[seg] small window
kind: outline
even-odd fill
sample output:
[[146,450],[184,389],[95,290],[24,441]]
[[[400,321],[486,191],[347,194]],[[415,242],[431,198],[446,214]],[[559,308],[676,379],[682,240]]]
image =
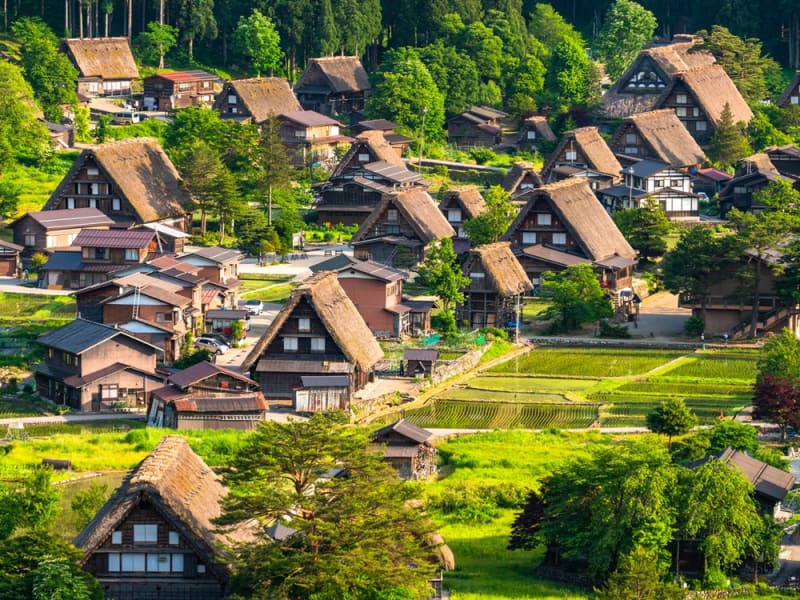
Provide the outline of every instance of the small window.
[[681,187],[682,181],[679,179],[671,179],[670,182],[670,187],[675,188],[677,188]]
[[170,563],[170,554],[147,554],[147,572],[169,572],[171,568]]
[[707,131],[707,122],[705,121],[697,121],[695,125],[695,127],[696,131]]
[[528,130],[530,131],[527,131],[527,138],[528,140],[532,140],[536,139],[536,131],[532,130]]
[[358,156],[358,161],[361,162],[369,162],[370,160],[370,155],[367,153],[359,153]]
[[184,558],[183,554],[172,554],[172,572],[183,572],[184,568]]
[[168,535],[168,543],[171,545],[178,545],[179,543],[179,535],[178,533],[174,531],[170,531]]
[[233,94],[229,94],[228,99],[228,103],[229,105],[233,105],[237,104],[237,96]]
[[577,152],[575,151],[567,151],[566,154],[566,160],[571,161],[575,161],[577,158]]
[[685,107],[677,107],[676,110],[676,115],[679,117],[686,117],[687,115],[687,111]]
[[791,96],[790,99],[790,104],[795,105],[796,105],[800,104],[800,96]]
[[387,212],[387,221],[392,222],[396,222],[398,219],[398,213],[397,209],[388,209]]
[[687,95],[685,94],[677,94],[676,97],[676,103],[679,104],[686,104],[687,102]]
[[121,555],[121,571],[126,572],[145,572],[146,556],[144,553],[125,553]]
[[311,338],[311,352],[325,352],[325,338],[319,337]]
[[196,568],[197,573],[200,574],[204,574],[206,571],[206,566],[203,564],[198,564]]
[[121,202],[119,198],[113,198],[112,201],[112,211],[120,211],[121,209]]
[[74,209],[75,207],[75,199],[73,198],[67,198],[67,209]]
[[125,261],[139,261],[139,249],[132,249],[128,248],[130,249],[125,249]]
[[25,246],[35,246],[36,244],[36,238],[35,234],[26,234],[25,237]]
[[653,184],[655,189],[656,188],[660,188],[664,187],[664,180],[662,179],[654,179]]
[[113,531],[112,534],[111,544],[122,544],[122,531]]
[[485,276],[485,274],[481,272],[474,272],[470,273],[470,279],[480,280],[484,280]]
[[120,561],[120,553],[108,553],[108,572],[118,572],[121,570]]
[[452,223],[460,223],[462,219],[461,210],[458,208],[449,208],[448,211],[448,221]]
[[627,133],[625,139],[625,143],[628,144],[636,144],[637,142],[637,135],[634,133]]
[[157,524],[134,524],[134,542],[140,542],[153,543],[157,542],[158,532],[158,528]]
[[734,189],[734,193],[737,194],[746,194],[748,189],[744,186],[735,186]]
[[95,176],[99,175],[99,171],[98,168],[94,167],[90,167],[88,168],[87,169],[87,175],[90,176]]
[[629,155],[637,155],[638,153],[638,147],[636,146],[626,146],[624,149],[624,154]]
[[97,199],[93,198],[90,198],[89,201],[89,207],[93,208],[97,208]]
[[536,244],[536,232],[522,232],[522,244]]
[[93,195],[99,195],[100,193],[100,184],[98,183],[94,183],[90,184],[90,194]]
[[298,348],[298,338],[294,337],[283,337],[283,348],[285,352],[297,352]]
[[566,233],[553,233],[552,238],[552,245],[558,245],[565,246],[567,241],[566,238]]
[[538,213],[536,219],[537,225],[551,225],[551,214],[547,213]]
[[531,282],[534,287],[535,285],[535,287],[540,285],[541,281],[540,277],[531,277]]
[[302,317],[298,319],[298,331],[307,332],[311,330],[310,323],[310,318],[304,318]]
[[157,312],[156,315],[156,322],[172,322],[172,315],[171,313],[163,312]]

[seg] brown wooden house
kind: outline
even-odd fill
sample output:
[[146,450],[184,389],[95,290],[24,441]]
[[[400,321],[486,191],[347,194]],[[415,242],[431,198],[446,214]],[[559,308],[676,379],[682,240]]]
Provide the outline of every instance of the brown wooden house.
[[429,194],[422,188],[413,188],[407,191],[386,193],[381,202],[364,222],[351,240],[356,258],[370,260],[398,268],[412,268],[424,261],[430,245],[448,237],[453,237],[455,232]]
[[426,349],[406,348],[403,354],[403,373],[409,377],[423,376],[427,375],[430,376],[435,374],[439,357],[439,351],[436,349]]
[[38,394],[44,398],[82,412],[96,412],[119,407],[145,408],[152,390],[161,385],[162,379],[155,371],[159,349],[113,327],[81,319],[77,319],[64,326],[40,336],[37,341],[44,349],[44,360],[34,368],[34,373]]
[[218,293],[221,289],[225,296],[224,304],[231,308],[235,308],[238,304],[239,290],[241,286],[241,282],[238,278],[239,263],[244,256],[239,250],[215,246],[200,249],[181,256],[180,261],[194,267],[200,267],[196,275],[207,278],[210,283],[214,285]]
[[508,114],[485,106],[474,106],[459,114],[454,116],[447,120],[448,142],[458,149],[469,149],[475,147],[494,147],[502,142],[502,120],[508,117]]
[[2,240],[0,240],[0,276],[17,277],[21,276],[22,272],[22,266],[21,255],[23,250],[23,246]]
[[221,515],[221,504],[226,492],[218,477],[191,449],[183,436],[165,436],[150,454],[127,475],[120,486],[73,542],[83,554],[79,564],[100,581],[104,597],[119,600],[140,600],[152,598],[191,600],[221,600],[227,596],[226,591],[229,575],[228,558],[223,549],[223,544],[249,539],[242,529],[223,534],[213,520]]
[[348,380],[348,394],[336,408],[347,409],[353,393],[362,388],[372,379],[375,364],[383,357],[383,352],[358,311],[339,283],[335,273],[321,272],[309,278],[294,290],[290,298],[245,359],[241,367],[242,372],[249,372],[260,381],[262,391],[267,398],[294,398],[295,389],[301,388],[303,376],[345,375]]
[[262,123],[272,116],[276,116],[280,114],[298,111],[302,109],[286,79],[275,77],[261,77],[248,79],[232,80],[225,83],[220,93],[215,100],[213,108],[219,112],[222,118],[229,118],[245,122]]
[[516,197],[528,190],[540,187],[544,184],[541,176],[535,170],[533,164],[521,161],[514,163],[511,169],[507,172],[502,181],[501,186],[510,194],[512,203],[516,203]]
[[78,71],[78,94],[86,97],[103,96],[130,96],[132,81],[139,78],[139,73],[130,49],[128,39],[124,37],[117,38],[75,38],[62,40],[60,51],[65,53]]
[[157,73],[143,79],[143,110],[149,110],[168,111],[195,106],[211,107],[214,102],[214,83],[217,79],[217,76],[202,70],[189,70]]
[[386,119],[372,119],[370,120],[363,120],[351,125],[349,131],[351,135],[356,135],[368,131],[380,131],[383,135],[387,143],[397,152],[398,156],[402,156],[414,140],[411,138],[394,132],[399,126],[395,123]]
[[785,181],[791,183],[796,189],[800,189],[800,179],[781,174],[766,153],[757,153],[740,161],[735,175],[719,193],[720,216],[724,218],[732,207],[744,211],[762,211],[765,207],[755,202],[754,194],[762,190],[773,181]]
[[515,144],[517,150],[529,152],[543,151],[555,143],[557,139],[551,128],[545,116],[535,115],[523,119]]
[[168,376],[167,385],[152,392],[152,400],[148,410],[148,425],[183,430],[210,429],[225,429],[254,430],[264,418],[268,408],[258,383],[240,373],[208,362],[203,361]]
[[800,70],[797,70],[792,80],[776,102],[776,104],[782,108],[786,108],[793,106],[800,105]]
[[528,200],[502,239],[511,242],[511,248],[535,288],[541,283],[541,274],[547,271],[559,271],[573,264],[592,264],[599,275],[601,285],[617,297],[618,292],[631,287],[633,267],[636,263],[636,254],[591,190],[586,179],[568,179],[526,192],[521,198]]
[[294,166],[305,167],[313,163],[320,163],[324,166],[329,168],[336,162],[335,149],[342,144],[350,144],[353,139],[340,134],[342,123],[314,111],[303,110],[283,113],[277,117],[280,124],[278,133],[289,152],[290,157]]
[[355,56],[331,56],[309,59],[306,68],[294,87],[294,91],[303,109],[315,111],[330,116],[339,114],[347,115],[364,110],[366,98],[371,88],[368,76],[359,58]]
[[551,156],[543,167],[541,174],[543,181],[550,183],[568,178],[581,178],[589,181],[591,188],[595,190],[610,186],[619,181],[622,168],[618,160],[600,135],[597,127],[583,127],[565,132],[561,140]]
[[111,142],[83,150],[68,173],[44,206],[44,211],[72,209],[89,207],[98,209],[114,221],[113,227],[126,229],[136,225],[159,222],[186,232],[188,225],[188,214],[189,198],[181,186],[179,174],[155,138],[131,138],[123,140]]
[[774,146],[765,148],[764,153],[769,157],[770,161],[777,171],[782,175],[795,178],[800,180],[800,147],[793,145],[786,145],[782,146]]
[[405,420],[401,420],[378,430],[371,435],[374,443],[385,445],[384,460],[398,471],[401,480],[416,480],[425,479],[437,473],[437,452],[431,443],[433,437],[432,433]]
[[464,223],[478,216],[487,210],[487,206],[477,186],[455,186],[447,189],[440,202],[439,207],[448,222],[456,232],[456,237],[464,240],[468,237],[464,229]]
[[699,168],[707,161],[705,154],[672,109],[662,109],[637,114],[626,117],[616,132],[609,145],[612,151],[618,155],[624,155],[637,159],[648,159],[662,161],[675,168],[686,169]]
[[464,272],[470,279],[470,284],[463,292],[465,301],[457,307],[457,320],[468,323],[470,328],[497,327],[513,332],[518,329],[519,313],[522,296],[534,290],[531,281],[512,251],[510,242],[505,241],[486,245],[473,249],[463,268]]
[[71,246],[82,229],[98,229],[107,230],[114,223],[112,219],[96,208],[75,208],[68,210],[56,210],[28,213],[11,223],[15,243],[23,246],[23,257],[27,259],[35,253],[43,253],[56,248],[65,248]]
[[404,162],[388,142],[381,131],[369,130],[358,134],[345,155],[337,165],[321,188],[315,203],[319,223],[325,223],[349,225],[362,224],[380,202],[383,194],[395,190],[405,189],[423,184],[422,178],[418,173],[408,170]]

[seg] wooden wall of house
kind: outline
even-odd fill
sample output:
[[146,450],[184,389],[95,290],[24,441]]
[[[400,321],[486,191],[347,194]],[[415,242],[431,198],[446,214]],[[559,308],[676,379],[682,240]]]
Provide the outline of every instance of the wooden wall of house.
[[350,407],[350,389],[346,387],[316,387],[312,388],[306,388],[295,391],[293,401],[293,407],[295,411],[312,413],[317,412],[324,412],[334,410],[348,410]]
[[[567,228],[565,224],[561,222],[559,217],[545,196],[539,196],[534,204],[527,213],[524,219],[517,227],[511,236],[512,247],[521,248],[537,244],[542,244],[557,247],[580,255],[584,254],[580,246]],[[563,234],[566,242],[564,245],[555,245],[554,240],[554,234]],[[535,233],[535,243],[526,238],[524,232]],[[549,225],[544,222],[544,218],[537,215],[549,215],[550,221]]]
[[[150,392],[163,384],[163,380],[155,375],[145,375],[127,370],[121,370],[78,390],[80,404],[79,409],[83,412],[95,412],[112,409],[118,404],[123,404],[128,407],[134,407],[145,410],[150,397]],[[126,390],[126,395],[115,400],[102,398],[102,385],[118,385],[118,390]]]
[[[180,331],[185,331],[186,327],[182,319],[176,319],[173,306],[166,304],[146,304],[142,303],[137,306],[138,318],[142,320]],[[115,324],[130,321],[133,316],[134,304],[131,296],[127,296],[124,300],[131,300],[130,304],[119,304],[112,302],[105,304],[102,309],[102,322],[108,324]]]
[[83,353],[81,363],[81,375],[92,373],[117,362],[146,371],[155,372],[156,360],[156,351],[123,335],[117,336],[90,349]]
[[402,282],[386,282],[362,276],[349,277],[340,272],[338,280],[347,295],[351,300],[371,331],[376,335],[389,336],[396,336],[395,325],[395,315],[386,310],[386,306],[394,306],[400,302],[400,293],[396,292],[402,289]]
[[119,293],[119,286],[109,285],[89,292],[79,293],[76,296],[77,313],[80,318],[100,323],[103,323],[103,313],[104,307],[102,303],[109,298],[116,297]]
[[224,414],[198,413],[178,413],[175,419],[175,425],[169,425],[165,422],[165,427],[171,427],[181,430],[211,430],[232,429],[242,431],[252,431],[258,428],[259,423],[264,419],[264,414],[257,412],[252,413],[239,413],[232,415],[228,413]]
[[670,108],[674,110],[679,119],[700,146],[706,146],[710,143],[714,130],[714,125],[694,95],[683,82],[679,81],[674,86],[667,97],[660,102],[658,108]]

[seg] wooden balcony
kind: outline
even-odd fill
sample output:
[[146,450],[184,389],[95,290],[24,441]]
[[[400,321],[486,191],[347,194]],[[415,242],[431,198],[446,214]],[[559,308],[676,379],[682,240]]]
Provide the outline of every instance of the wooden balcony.
[[[708,310],[733,310],[748,311],[752,310],[752,297],[745,298],[717,295],[710,295],[705,297],[705,308]],[[785,301],[777,295],[762,295],[759,299],[759,311],[770,311],[785,305]],[[679,306],[686,308],[701,309],[703,306],[703,297],[685,293],[679,296]]]

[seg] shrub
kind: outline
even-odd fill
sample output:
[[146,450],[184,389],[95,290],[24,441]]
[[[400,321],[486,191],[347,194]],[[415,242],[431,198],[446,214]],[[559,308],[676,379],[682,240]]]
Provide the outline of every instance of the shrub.
[[489,148],[475,147],[470,150],[469,155],[473,159],[479,164],[483,165],[490,161],[495,159],[497,155],[494,151]]
[[699,337],[704,331],[705,327],[704,322],[701,318],[697,317],[689,317],[684,325],[684,329],[687,334],[692,337]]
[[612,325],[606,320],[601,320],[599,324],[599,337],[608,338],[627,339],[631,337],[631,335],[627,327],[620,325]]
[[441,335],[448,336],[455,334],[457,331],[456,321],[454,316],[450,313],[445,313],[443,312],[431,317],[431,321],[432,327],[438,331]]
[[495,338],[503,340],[509,340],[509,335],[507,331],[503,329],[495,327],[484,327],[479,330],[479,333],[487,335],[487,339],[493,339]]
[[714,590],[721,589],[725,589],[729,587],[729,580],[725,573],[717,569],[709,568],[705,574],[704,583],[704,588]]

